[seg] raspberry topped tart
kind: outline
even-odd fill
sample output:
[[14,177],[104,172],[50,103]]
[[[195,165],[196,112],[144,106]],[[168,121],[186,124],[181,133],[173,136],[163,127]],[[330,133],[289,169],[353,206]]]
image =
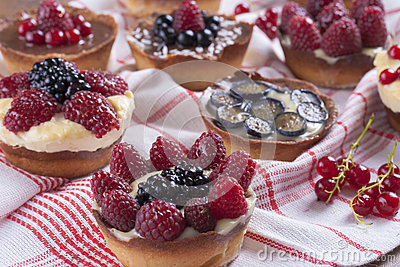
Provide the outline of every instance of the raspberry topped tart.
[[[137,65],[138,69],[153,68],[163,69],[175,64],[192,60],[210,60],[225,63],[235,67],[239,69],[251,38],[253,26],[247,23],[241,22],[237,22],[232,18],[227,17],[220,15],[215,15],[207,16],[205,12],[200,10],[195,1],[185,0],[173,14],[159,14],[139,21],[137,27],[127,32],[127,38]],[[180,72],[178,76],[184,76],[185,72]]]
[[125,130],[129,125],[134,106],[133,95],[128,89],[126,82],[120,77],[114,74],[95,71],[80,71],[76,64],[59,58],[53,58],[35,63],[31,71],[15,73],[0,80],[0,147],[9,161],[16,166],[35,174],[68,178],[72,178],[86,175],[108,164],[113,146],[119,142]]
[[382,51],[378,53],[375,59],[374,64],[376,67],[378,74],[378,89],[380,97],[385,107],[387,115],[388,120],[391,126],[400,133],[400,45],[394,45],[387,51]]
[[159,136],[150,151],[150,162],[142,158],[132,145],[122,143],[115,146],[111,160],[110,173],[101,171],[92,176],[91,187],[95,200],[92,207],[92,211],[108,245],[124,266],[225,266],[236,258],[240,250],[245,232],[256,202],[255,194],[249,186],[255,174],[256,163],[245,151],[238,151],[226,158],[226,151],[222,138],[210,130],[200,136],[187,154],[174,142]]
[[55,0],[44,0],[37,9],[25,11],[18,15],[16,19],[12,20],[6,20],[0,24],[0,50],[2,54],[7,68],[10,73],[29,71],[30,66],[47,58],[59,57],[74,62],[82,69],[88,69],[93,70],[106,69],[111,49],[117,34],[118,27],[112,16],[100,14],[96,14],[88,9],[83,9],[73,8],[69,6],[63,6]]
[[333,99],[320,93],[316,87],[308,82],[292,79],[266,79],[256,73],[250,74],[242,72],[238,72],[233,75],[218,81],[205,90],[199,102],[199,109],[206,127],[216,132],[223,138],[229,152],[244,150],[248,152],[253,158],[270,159],[286,161],[291,161],[324,137],[336,121],[337,115],[337,109]]
[[337,88],[350,88],[355,86],[368,70],[373,69],[373,61],[376,53],[385,48],[389,42],[388,33],[384,17],[384,7],[381,0],[354,0],[351,10],[347,10],[342,0],[313,0],[308,2],[306,9],[293,2],[289,2],[283,6],[279,37],[285,56],[287,65],[297,77],[314,83],[319,86]]

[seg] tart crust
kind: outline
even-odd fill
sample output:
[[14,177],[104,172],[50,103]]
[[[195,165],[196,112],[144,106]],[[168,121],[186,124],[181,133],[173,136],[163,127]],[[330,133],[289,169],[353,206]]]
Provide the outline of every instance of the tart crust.
[[[132,54],[135,59],[137,68],[140,70],[149,68],[166,69],[166,72],[179,84],[190,90],[197,91],[203,90],[211,83],[198,81],[209,81],[209,75],[204,77],[198,77],[197,81],[182,84],[178,82],[190,80],[194,73],[204,73],[201,65],[199,66],[194,65],[190,68],[183,67],[171,68],[167,68],[176,64],[196,60],[217,61],[231,66],[235,68],[240,69],[243,60],[249,44],[252,34],[252,25],[244,22],[237,22],[244,26],[243,34],[240,38],[240,40],[236,40],[234,44],[226,46],[216,59],[205,56],[202,58],[194,57],[190,55],[169,55],[164,58],[158,57],[147,53],[132,41],[131,42],[128,36],[128,43],[131,49]],[[127,36],[132,35],[132,29],[127,31]],[[234,20],[234,18],[223,16],[223,17]],[[200,68],[197,71],[196,67]]]
[[302,51],[294,49],[290,46],[284,43],[282,35],[278,34],[281,45],[285,55],[286,64],[296,77],[313,83],[321,87],[338,88],[354,88],[365,74],[367,72],[374,67],[373,62],[374,58],[362,53],[358,53],[341,57],[333,64],[330,64],[323,59],[316,57],[313,51]]
[[[144,17],[148,16],[155,12],[159,12],[161,10],[166,13],[171,13],[175,9],[179,7],[181,0],[126,0],[126,5],[129,12],[135,16]],[[219,10],[220,0],[197,0],[196,2],[200,9],[215,13]]]
[[388,120],[390,125],[397,131],[400,132],[400,113],[396,113],[394,112],[389,108],[385,106],[387,117]]
[[[85,50],[72,54],[56,53],[48,52],[50,53],[40,55],[27,53],[3,46],[0,42],[0,50],[3,56],[6,67],[10,74],[17,72],[22,72],[29,71],[35,62],[39,62],[47,58],[52,58],[59,57],[76,63],[80,69],[89,70],[106,70],[108,64],[110,53],[118,31],[118,26],[111,15],[97,14],[87,9],[81,9],[65,6],[66,11],[73,15],[80,14],[85,17],[86,20],[90,22],[97,22],[105,24],[112,28],[112,35],[99,44],[87,50]],[[11,23],[16,23],[16,21],[6,21],[0,24],[0,32]],[[35,14],[37,10],[33,9],[27,12],[30,14]]]
[[91,210],[106,241],[108,246],[121,262],[125,266],[133,267],[136,266],[186,266],[190,267],[195,266],[225,266],[236,258],[240,251],[245,232],[251,216],[247,217],[244,223],[239,224],[226,235],[222,235],[212,231],[198,235],[192,238],[188,238],[180,240],[163,242],[155,240],[150,240],[142,238],[134,238],[127,242],[117,239],[112,233],[108,224],[104,222],[100,214],[95,210]]
[[93,152],[87,151],[72,152],[68,151],[63,151],[52,153],[34,151],[21,147],[11,146],[1,142],[0,147],[8,161],[15,166],[31,173],[46,176],[69,178],[74,178],[84,176],[107,165],[110,160],[113,146],[119,143],[122,138],[122,136],[110,146],[105,148],[101,148]]
[[319,92],[319,90],[312,84],[307,82],[294,79],[283,78],[279,79],[270,79],[262,77],[259,73],[255,73],[248,76],[253,80],[259,80],[264,81],[293,89],[304,89],[312,91],[322,99],[328,112],[329,116],[322,131],[319,134],[307,137],[301,140],[289,140],[283,141],[277,140],[275,141],[263,140],[252,138],[245,138],[236,134],[232,134],[217,127],[215,123],[216,119],[208,116],[207,113],[199,102],[199,107],[201,115],[207,129],[212,130],[218,134],[223,138],[228,154],[232,153],[239,150],[244,150],[248,152],[252,158],[270,159],[284,161],[293,161],[301,154],[326,136],[330,129],[336,121],[338,115],[338,111],[335,103],[333,99]]

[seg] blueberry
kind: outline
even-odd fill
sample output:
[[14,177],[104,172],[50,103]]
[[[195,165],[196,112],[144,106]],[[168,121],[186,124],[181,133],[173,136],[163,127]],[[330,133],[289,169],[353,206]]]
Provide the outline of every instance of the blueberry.
[[214,38],[213,39],[213,34],[210,29],[204,28],[206,29],[199,30],[196,34],[197,42],[198,46],[206,47],[210,45],[212,42]]
[[156,27],[164,23],[165,23],[170,26],[171,25],[172,25],[174,19],[171,15],[165,14],[158,16],[156,20],[155,21],[155,27]]
[[187,31],[180,32],[176,37],[178,45],[185,47],[191,47],[195,46],[196,41],[196,37],[193,31],[191,30],[185,30]]
[[175,31],[172,27],[166,27],[168,28],[164,28],[160,29],[159,34],[158,36],[164,41],[166,45],[171,45],[175,43],[176,32]]
[[220,18],[217,16],[211,16],[206,19],[205,20],[206,25],[214,24],[218,26],[220,25]]
[[214,23],[212,23],[208,25],[207,24],[207,28],[212,32],[214,36],[217,36],[219,28],[220,27],[216,24]]

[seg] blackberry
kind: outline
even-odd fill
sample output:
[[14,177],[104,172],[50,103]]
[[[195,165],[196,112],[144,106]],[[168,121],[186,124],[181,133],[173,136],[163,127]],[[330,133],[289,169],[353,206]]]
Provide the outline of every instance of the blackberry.
[[35,63],[32,69],[29,73],[29,80],[31,84],[31,87],[41,89],[46,91],[53,95],[59,103],[63,103],[65,100],[70,99],[72,95],[81,90],[90,90],[90,85],[85,82],[85,76],[76,69],[70,64],[64,60],[59,58],[50,58],[43,61]]
[[184,161],[179,161],[177,165],[174,169],[170,169],[164,170],[160,175],[164,177],[178,185],[195,186],[203,185],[209,182],[207,175],[203,174],[203,170],[201,167],[197,167],[190,164],[188,164]]

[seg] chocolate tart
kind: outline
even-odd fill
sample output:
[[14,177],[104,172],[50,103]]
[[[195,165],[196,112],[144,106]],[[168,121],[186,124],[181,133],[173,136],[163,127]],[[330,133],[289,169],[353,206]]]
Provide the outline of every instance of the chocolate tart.
[[[155,12],[159,12],[161,10],[166,13],[170,13],[174,10],[180,6],[181,0],[125,0],[126,5],[129,12],[130,13],[136,16],[145,17],[149,16]],[[218,10],[220,5],[220,0],[197,0],[196,2],[201,9],[208,11],[215,14]]]
[[0,147],[8,161],[15,166],[31,173],[46,176],[50,176],[68,178],[74,178],[83,176],[88,174],[107,165],[110,160],[113,146],[119,143],[122,138],[122,136],[110,146],[105,148],[102,148],[92,152],[88,151],[81,151],[77,152],[65,151],[51,153],[34,151],[21,147],[11,146],[0,142]]
[[320,57],[316,57],[315,51],[303,51],[294,49],[290,44],[287,37],[280,34],[278,35],[285,57],[286,64],[296,77],[313,83],[321,87],[336,88],[354,88],[365,74],[374,67],[373,64],[374,57],[370,55],[362,53],[356,53],[351,55],[334,58],[332,63]]
[[[209,47],[178,48],[177,46],[166,46],[158,42],[153,34],[153,30],[154,21],[157,15],[155,13],[151,18],[143,19],[138,22],[137,26],[127,31],[127,39],[138,69],[154,68],[161,69],[166,69],[166,72],[177,82],[184,80],[188,80],[192,73],[203,72],[200,65],[198,71],[195,65],[189,68],[185,67],[174,69],[167,68],[174,65],[179,66],[179,63],[202,60],[218,62],[226,64],[239,69],[241,65],[252,35],[253,25],[242,22],[236,22],[233,17],[219,16],[223,19],[221,22],[221,28],[217,36]],[[210,83],[186,83],[185,87],[192,90],[204,90]],[[229,36],[226,31],[232,32],[234,37]]]
[[[212,117],[200,99],[199,104],[199,109],[203,120],[207,129],[212,130],[218,134],[223,138],[227,150],[227,154],[240,150],[245,150],[254,158],[267,159],[285,161],[293,161],[302,153],[318,142],[327,135],[330,129],[336,121],[338,115],[338,111],[334,100],[328,96],[321,94],[317,88],[312,84],[304,81],[293,79],[284,78],[278,79],[271,79],[265,78],[257,73],[251,74],[244,74],[253,81],[262,81],[282,87],[286,87],[295,90],[305,89],[314,93],[322,100],[325,106],[328,116],[321,130],[317,134],[303,137],[298,139],[288,140],[268,140],[257,138],[247,136],[247,137],[226,131],[219,126],[220,124],[215,117]],[[242,80],[243,73],[237,76]],[[214,89],[210,88],[206,91]]]
[[[65,45],[58,47],[47,47],[46,45],[34,46],[27,46],[24,40],[18,38],[17,28],[21,20],[21,15],[18,20],[8,21],[3,21],[0,25],[0,50],[3,56],[7,68],[10,74],[17,72],[29,71],[35,62],[41,61],[47,58],[52,58],[59,57],[76,63],[80,69],[91,70],[106,70],[110,54],[118,30],[118,26],[112,16],[95,13],[87,9],[79,9],[66,6],[66,11],[73,15],[81,14],[88,21],[92,24],[93,33],[87,37],[83,38],[83,44],[69,45]],[[26,13],[34,16],[37,11],[33,9]]]

